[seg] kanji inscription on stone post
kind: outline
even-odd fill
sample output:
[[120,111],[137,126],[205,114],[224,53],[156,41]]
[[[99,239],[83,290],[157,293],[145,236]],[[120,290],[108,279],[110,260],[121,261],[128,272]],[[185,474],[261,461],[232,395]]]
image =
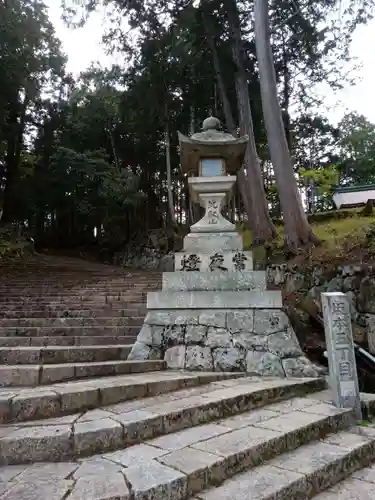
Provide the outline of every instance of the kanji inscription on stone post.
[[349,303],[346,294],[339,292],[334,292],[330,293],[322,293],[322,303],[329,368],[329,379],[331,388],[333,392],[333,401],[336,406],[340,408],[353,408],[357,421],[362,419],[361,407],[357,373]]

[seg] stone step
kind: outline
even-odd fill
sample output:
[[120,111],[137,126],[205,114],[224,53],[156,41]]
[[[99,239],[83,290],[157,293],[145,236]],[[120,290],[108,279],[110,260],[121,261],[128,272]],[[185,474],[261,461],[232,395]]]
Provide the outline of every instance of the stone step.
[[86,326],[88,327],[78,326],[74,327],[70,326],[56,326],[34,327],[23,327],[0,327],[0,336],[7,337],[23,336],[38,337],[63,336],[100,336],[98,335],[121,336],[136,335],[139,331],[140,326]]
[[85,278],[79,279],[63,280],[59,279],[59,276],[55,276],[53,280],[48,280],[41,279],[39,280],[35,277],[29,276],[28,279],[23,278],[17,282],[13,277],[7,282],[2,278],[2,282],[0,286],[0,290],[3,291],[8,288],[24,290],[32,289],[36,286],[44,291],[49,289],[53,290],[66,289],[67,286],[79,288],[83,288],[88,290],[92,289],[105,290],[110,290],[113,288],[118,288],[121,292],[125,289],[143,289],[146,285],[151,287],[162,284],[162,276],[156,279],[151,279],[147,278],[141,279],[137,278],[119,279],[107,278],[97,281]]
[[25,318],[0,318],[0,327],[33,327],[56,326],[66,327],[67,326],[71,327],[80,326],[138,326],[143,324],[144,319],[144,315],[140,316],[135,316],[131,317],[117,316],[74,317],[60,318],[49,317]]
[[314,500],[373,500],[375,488],[375,465],[373,465],[362,469],[361,469],[352,474],[349,478],[330,488],[324,492],[314,497]]
[[102,310],[106,309],[119,310],[130,308],[145,308],[145,302],[134,301],[136,302],[128,301],[125,302],[119,301],[109,303],[90,301],[92,302],[83,302],[83,303],[75,301],[57,302],[59,303],[36,301],[33,303],[29,302],[21,303],[21,298],[17,302],[9,303],[7,305],[0,308],[2,310],[14,310],[19,312],[26,311],[49,309],[56,310],[64,310],[62,311],[70,310],[93,309]]
[[20,346],[14,347],[0,348],[0,364],[12,365],[25,364],[48,364],[96,362],[119,360],[126,360],[131,350],[132,345],[107,345],[103,346],[62,346],[40,347],[24,347]]
[[105,336],[63,336],[41,337],[25,337],[21,336],[13,337],[0,337],[0,347],[34,346],[78,346],[107,345],[126,344],[124,345],[132,344],[136,341],[137,335],[123,336]]
[[[308,499],[341,481],[351,473],[370,464],[375,458],[375,432],[370,432],[357,427],[335,434],[329,435],[319,441],[307,444],[297,449],[283,454],[265,464],[250,470],[225,481],[222,485],[197,494],[194,500],[242,500],[246,499],[267,500],[275,499],[279,500]],[[343,500],[343,497],[325,493],[314,498],[321,500],[334,498]],[[351,500],[361,498],[352,489],[352,496],[344,497]],[[336,492],[342,490],[342,486],[338,485],[330,491]],[[372,484],[372,498],[374,498],[375,484]],[[186,473],[181,466],[175,469]],[[248,461],[243,468],[252,464]],[[370,500],[370,496],[364,498]],[[369,492],[368,488],[363,490]]]
[[121,307],[117,308],[111,307],[98,307],[89,309],[83,308],[50,307],[40,308],[35,308],[0,309],[0,318],[17,318],[26,318],[54,317],[58,318],[73,317],[85,317],[89,318],[98,316],[115,317],[122,316],[120,317],[138,316],[145,315],[146,311],[145,304],[136,308],[125,308]]
[[53,278],[49,276],[44,277],[40,275],[22,273],[18,276],[13,276],[8,279],[2,276],[2,281],[0,287],[2,291],[8,287],[11,288],[14,282],[14,288],[23,290],[31,288],[33,286],[37,286],[42,289],[57,289],[69,287],[75,287],[79,288],[83,286],[90,288],[98,288],[109,289],[113,286],[121,287],[122,289],[131,288],[141,288],[149,286],[155,286],[161,283],[162,279],[161,275],[157,279],[149,278],[116,278],[111,277],[95,279],[90,277],[88,278],[86,274],[80,278],[74,275],[69,277],[55,274]]
[[140,407],[156,400],[150,398],[174,391],[171,397],[174,401],[187,396],[186,389],[198,386],[204,385],[204,388],[199,388],[197,393],[210,392],[215,388],[210,382],[244,377],[243,373],[184,372],[160,371],[94,379],[54,384],[47,386],[23,389],[12,388],[0,390],[0,402],[1,406],[0,423],[22,422],[31,420],[53,418],[94,409],[106,405],[114,405],[118,403],[138,399],[142,400],[131,402],[133,406]]
[[13,387],[30,386],[32,387],[66,381],[95,377],[109,376],[119,374],[137,373],[157,370],[161,370],[166,368],[164,361],[154,360],[146,361],[109,361],[86,363],[74,363],[39,365],[14,365],[0,366],[0,387]]
[[[141,407],[131,401],[86,413],[66,422],[43,420],[31,425],[18,425],[0,426],[0,464],[4,465],[46,461],[60,461],[117,450],[158,436],[174,433],[181,430],[263,406],[269,403],[307,393],[316,389],[323,384],[320,379],[282,381],[273,380],[250,382],[251,378],[215,383],[216,390],[176,400],[168,400],[168,396],[159,396],[157,402],[141,400]],[[276,416],[273,426],[278,426],[278,430],[270,430],[261,423],[257,424],[261,429],[246,423],[249,427],[235,431],[230,435],[232,428],[225,425],[225,421],[220,423],[220,428],[225,435],[220,437],[222,453],[226,453],[226,467],[234,466],[236,460],[257,452],[259,460],[259,451],[268,450],[268,454],[280,453],[323,435],[349,425],[351,414],[346,410],[333,410],[329,404],[318,413],[309,412],[305,407],[316,406],[316,400],[296,398],[292,419],[291,414]],[[178,443],[178,437],[170,436],[169,443]],[[252,412],[241,416],[251,422]],[[304,407],[304,411],[295,411],[296,406]],[[195,429],[189,429],[189,433],[195,434]],[[160,443],[155,446],[163,447]]]
[[100,277],[99,279],[93,278],[89,275],[86,274],[80,278],[73,273],[68,276],[67,275],[55,274],[53,279],[50,275],[44,276],[40,274],[34,274],[28,275],[21,273],[18,279],[14,276],[8,280],[2,279],[0,288],[3,288],[11,284],[13,279],[16,287],[26,288],[35,283],[43,287],[58,288],[66,284],[79,287],[83,284],[92,287],[110,288],[111,286],[132,287],[140,287],[146,285],[154,286],[162,281],[162,273],[158,278],[140,277],[129,277],[125,278],[113,277]]
[[136,302],[140,302],[146,298],[146,294],[141,294],[115,295],[103,295],[91,294],[86,296],[84,295],[76,295],[70,294],[53,296],[44,294],[39,296],[38,295],[18,296],[20,295],[0,298],[0,307],[5,307],[9,304],[13,304],[20,300],[25,304],[51,303],[56,304],[74,303],[78,302],[81,304],[91,303],[96,304],[103,304],[115,302],[115,303]]
[[7,281],[2,278],[2,282],[0,286],[0,291],[19,291],[23,292],[27,290],[40,290],[44,292],[51,290],[56,290],[56,291],[68,289],[110,291],[117,288],[119,291],[130,290],[142,290],[145,288],[153,288],[161,285],[162,281],[161,277],[156,280],[143,279],[134,281],[129,279],[127,280],[121,280],[103,279],[99,281],[83,279],[75,279],[73,280],[61,279],[57,275],[53,281],[45,280],[37,280],[34,276],[24,276],[21,280],[17,281],[13,278]]

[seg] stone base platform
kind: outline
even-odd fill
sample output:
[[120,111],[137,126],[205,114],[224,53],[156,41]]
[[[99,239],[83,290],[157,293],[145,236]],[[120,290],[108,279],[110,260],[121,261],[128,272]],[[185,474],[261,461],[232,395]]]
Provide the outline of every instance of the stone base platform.
[[281,377],[316,377],[320,374],[318,369],[305,357],[287,316],[284,312],[281,291],[267,290],[265,271],[253,271],[252,251],[244,251],[241,236],[235,232],[214,232],[210,233],[190,233],[184,239],[183,251],[175,254],[175,272],[163,273],[162,290],[147,293],[147,315],[143,326],[129,355],[128,360],[164,360],[170,369],[222,372],[246,372],[253,375]]
[[167,362],[169,368],[178,369],[211,371],[243,371],[249,374],[282,377],[313,377],[319,375],[317,368],[304,356],[287,316],[281,309],[249,309],[245,310],[231,309],[204,309],[171,311],[150,310],[146,316],[145,323],[129,356],[128,360],[163,359]]

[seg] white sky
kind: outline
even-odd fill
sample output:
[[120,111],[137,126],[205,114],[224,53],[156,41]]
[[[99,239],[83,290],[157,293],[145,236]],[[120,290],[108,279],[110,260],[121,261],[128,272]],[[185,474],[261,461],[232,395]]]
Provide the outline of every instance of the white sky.
[[[361,63],[361,68],[358,73],[359,79],[355,86],[348,86],[343,90],[335,94],[323,85],[320,91],[326,104],[324,112],[331,122],[336,123],[340,120],[346,110],[354,110],[364,115],[375,124],[375,98],[374,94],[375,68],[375,20],[368,25],[359,27],[354,35],[350,53]],[[49,9],[50,18],[55,27],[57,36],[62,40],[63,49],[68,57],[68,70],[76,75],[87,68],[92,62],[99,61],[101,65],[110,67],[112,63],[121,61],[121,54],[107,56],[101,42],[105,24],[105,17],[104,12],[92,14],[86,25],[82,28],[74,30],[67,27],[61,19],[60,0],[44,0]]]

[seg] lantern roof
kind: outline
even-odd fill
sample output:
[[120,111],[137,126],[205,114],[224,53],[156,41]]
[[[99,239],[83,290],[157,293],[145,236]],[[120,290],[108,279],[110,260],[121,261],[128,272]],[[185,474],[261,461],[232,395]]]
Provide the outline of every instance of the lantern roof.
[[225,160],[225,169],[227,174],[234,174],[239,170],[242,165],[248,141],[248,136],[244,136],[240,138],[235,138],[230,134],[222,131],[220,121],[216,118],[211,116],[204,120],[202,128],[202,132],[196,133],[189,137],[178,132],[180,147],[181,166],[183,172],[189,175],[199,175],[199,163],[202,158],[221,158]]

